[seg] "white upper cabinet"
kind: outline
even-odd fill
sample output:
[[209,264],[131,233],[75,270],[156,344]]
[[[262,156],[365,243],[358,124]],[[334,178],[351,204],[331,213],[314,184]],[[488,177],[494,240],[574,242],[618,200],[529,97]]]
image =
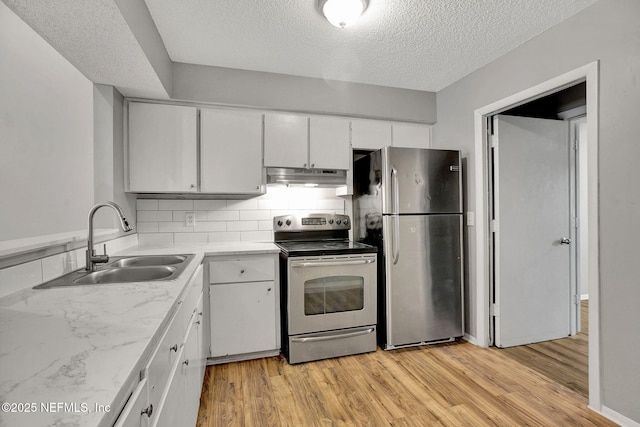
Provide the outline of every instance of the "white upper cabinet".
[[264,165],[267,167],[281,167],[304,168],[308,167],[308,116],[278,113],[266,113],[264,119]]
[[337,117],[319,116],[311,116],[277,113],[266,113],[264,121],[264,166],[269,167],[312,168],[321,169],[341,169],[345,170],[349,168],[349,149],[350,145],[349,128],[349,120]]
[[392,126],[390,122],[375,120],[356,120],[351,120],[351,144],[353,149],[376,150],[392,145]]
[[200,166],[201,170],[201,192],[205,193],[226,194],[259,194],[264,192],[264,176],[262,162],[262,113],[257,111],[245,110],[202,109],[200,114],[201,140]]
[[420,148],[431,148],[431,125],[416,124],[410,123],[392,123],[392,145],[397,147]]
[[129,192],[197,192],[197,111],[196,107],[129,102],[128,168],[129,174]]
[[309,124],[309,160],[311,168],[322,169],[332,169],[345,170],[349,169],[350,159],[350,123],[348,119],[324,116],[311,116]]

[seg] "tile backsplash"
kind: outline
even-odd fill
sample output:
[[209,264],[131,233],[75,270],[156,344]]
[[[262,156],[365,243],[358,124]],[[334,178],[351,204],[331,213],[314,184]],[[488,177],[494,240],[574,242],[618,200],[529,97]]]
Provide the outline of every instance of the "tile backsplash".
[[[335,188],[306,188],[268,187],[266,194],[255,198],[240,200],[185,200],[137,199],[137,230],[140,245],[148,245],[178,243],[211,243],[225,241],[273,241],[272,220],[274,216],[292,213],[297,214],[320,213],[345,213],[345,201],[335,195]],[[195,213],[195,225],[186,225],[186,215],[189,211]]]

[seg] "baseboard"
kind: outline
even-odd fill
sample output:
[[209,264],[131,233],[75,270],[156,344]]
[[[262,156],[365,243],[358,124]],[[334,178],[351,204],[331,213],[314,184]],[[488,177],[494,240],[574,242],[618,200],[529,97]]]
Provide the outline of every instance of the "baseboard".
[[581,294],[580,299],[581,300],[587,300],[589,299],[589,295],[587,294]]
[[601,410],[597,410],[589,405],[590,409],[598,413],[608,419],[618,424],[623,427],[640,427],[640,423],[633,420],[607,407],[602,404]]
[[209,357],[207,361],[207,365],[211,365],[220,364],[232,362],[255,359],[266,357],[276,356],[280,354],[280,348],[275,350],[264,351],[260,352],[248,353],[236,355],[232,355],[217,357]]
[[474,345],[479,346],[478,342],[476,338],[466,333],[465,333],[462,339],[469,342]]

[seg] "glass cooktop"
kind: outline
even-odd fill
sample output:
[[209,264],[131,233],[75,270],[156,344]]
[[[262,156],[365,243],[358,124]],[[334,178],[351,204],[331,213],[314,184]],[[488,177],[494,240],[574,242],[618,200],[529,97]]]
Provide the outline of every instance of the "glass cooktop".
[[321,240],[317,241],[293,241],[275,242],[281,248],[283,253],[288,256],[331,255],[366,253],[377,253],[377,248],[367,244],[345,240]]

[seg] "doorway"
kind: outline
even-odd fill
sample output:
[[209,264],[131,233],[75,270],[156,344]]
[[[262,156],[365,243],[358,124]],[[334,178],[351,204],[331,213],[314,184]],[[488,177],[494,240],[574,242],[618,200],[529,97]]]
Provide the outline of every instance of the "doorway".
[[586,161],[584,167],[588,181],[584,183],[586,212],[582,218],[587,221],[585,228],[585,237],[578,247],[578,261],[585,267],[581,281],[588,283],[589,295],[589,398],[590,406],[597,409],[601,407],[600,386],[599,290],[598,220],[598,187],[597,183],[598,171],[598,61],[589,64],[490,104],[476,110],[474,115],[475,127],[474,171],[475,183],[474,192],[477,206],[473,247],[471,251],[474,259],[477,287],[476,310],[475,315],[477,344],[486,347],[490,345],[491,338],[490,327],[491,287],[490,254],[490,207],[487,195],[491,186],[488,178],[489,160],[486,149],[489,138],[488,118],[531,102],[583,82],[586,82],[586,128],[589,139],[586,149]]
[[580,297],[577,252],[581,242],[578,238],[578,226],[580,222],[578,201],[579,187],[587,181],[578,179],[579,164],[577,133],[571,131],[576,125],[572,120],[586,115],[586,83],[582,82],[487,118],[489,138],[487,143],[490,233],[489,245],[490,265],[490,344],[502,348],[553,340],[574,335],[580,330]]

